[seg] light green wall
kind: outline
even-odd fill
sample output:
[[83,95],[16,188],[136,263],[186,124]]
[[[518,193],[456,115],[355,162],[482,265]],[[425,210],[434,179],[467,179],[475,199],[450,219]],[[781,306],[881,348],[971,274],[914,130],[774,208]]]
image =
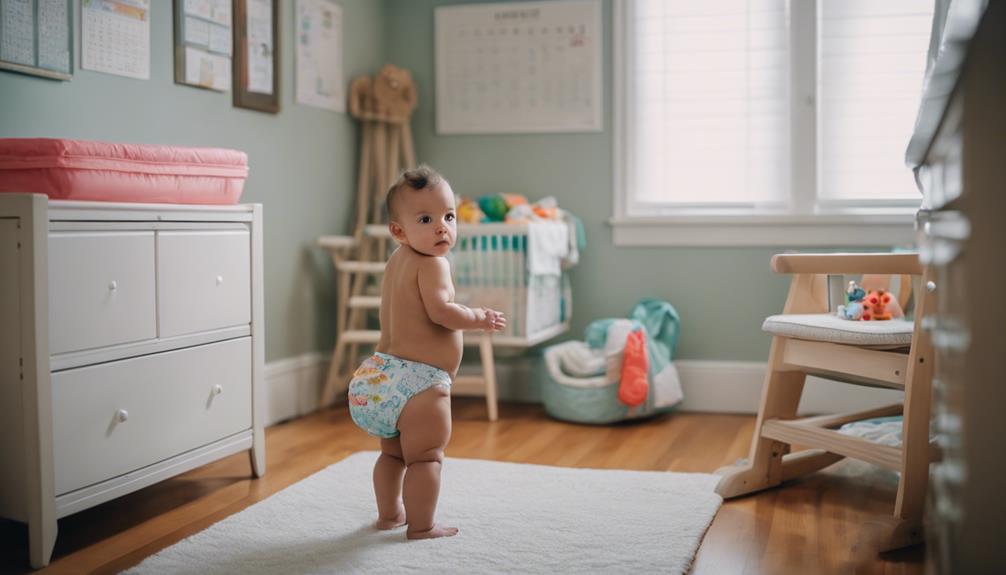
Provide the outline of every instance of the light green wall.
[[[327,348],[333,337],[331,263],[311,247],[317,235],[345,232],[349,225],[349,209],[355,188],[357,125],[348,115],[293,104],[294,52],[293,34],[294,1],[282,0],[280,19],[281,112],[275,115],[232,107],[232,95],[174,84],[172,1],[152,1],[151,30],[151,79],[144,81],[81,70],[78,40],[74,77],[67,83],[0,71],[0,137],[54,137],[193,146],[227,147],[243,150],[249,154],[250,174],[241,201],[264,203],[266,360],[270,361]],[[384,60],[383,49],[384,3],[373,0],[342,0],[345,38],[344,70],[347,78],[376,70]],[[80,2],[74,2],[75,38],[79,38]]]
[[588,246],[579,266],[573,269],[574,313],[573,336],[580,338],[587,323],[595,318],[625,316],[637,300],[647,296],[663,298],[672,303],[682,316],[682,333],[677,358],[765,361],[770,341],[760,330],[762,319],[782,308],[787,286],[786,279],[772,275],[769,269],[770,256],[780,250],[773,248],[615,248],[607,221],[612,215],[613,164],[611,23],[612,2],[603,1],[604,39],[604,129],[602,133],[468,136],[436,134],[434,119],[434,7],[462,3],[455,0],[390,0],[387,5],[385,50],[389,60],[410,70],[419,87],[419,107],[412,119],[418,157],[444,173],[458,194],[475,196],[499,192],[519,192],[533,199],[548,195],[556,196],[560,205],[579,215],[585,223]]
[[[233,148],[248,151],[251,170],[242,201],[265,204],[266,322],[266,357],[270,361],[331,348],[334,316],[330,263],[312,244],[317,235],[347,231],[356,176],[357,125],[348,116],[293,104],[293,1],[281,1],[281,113],[274,115],[234,108],[229,95],[173,84],[171,2],[153,2],[150,81],[139,81],[79,69],[79,42],[74,78],[69,82],[57,82],[0,71],[0,137],[38,136]],[[347,79],[377,70],[385,61],[409,68],[419,87],[419,106],[412,120],[418,157],[445,172],[458,192],[468,195],[515,191],[536,198],[550,194],[584,220],[589,244],[580,265],[573,270],[575,337],[593,318],[625,315],[638,298],[651,295],[672,301],[683,317],[683,333],[677,357],[690,359],[765,360],[769,339],[760,332],[761,319],[781,308],[787,281],[770,273],[768,263],[774,248],[615,248],[606,220],[612,215],[611,1],[604,1],[604,132],[562,135],[437,136],[434,127],[434,63],[433,8],[451,0],[342,0],[345,38],[344,66]],[[79,39],[79,6],[75,6],[76,35]]]

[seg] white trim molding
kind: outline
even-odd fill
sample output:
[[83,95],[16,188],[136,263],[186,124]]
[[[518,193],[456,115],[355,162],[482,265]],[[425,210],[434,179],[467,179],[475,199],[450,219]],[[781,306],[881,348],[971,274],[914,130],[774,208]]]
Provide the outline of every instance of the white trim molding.
[[653,246],[774,246],[797,247],[855,247],[912,245],[914,238],[914,212],[888,214],[794,215],[684,215],[642,218],[613,218],[609,222],[613,229],[613,243],[620,247]]
[[[678,360],[673,363],[678,370],[685,398],[679,407],[680,411],[720,413],[755,414],[758,410],[766,366],[765,362],[702,360]],[[268,400],[267,426],[312,413],[319,408],[318,401],[328,364],[328,356],[320,353],[311,353],[268,363],[264,368]],[[895,390],[867,388],[809,377],[799,409],[800,414],[836,413],[868,409],[902,401],[903,393]],[[534,365],[530,356],[526,361],[511,361],[496,365],[501,391],[511,390],[512,394],[528,395],[536,391],[527,388]],[[480,389],[469,389],[460,395],[483,396]],[[506,401],[528,401],[527,397],[504,397]]]
[[[749,414],[756,414],[760,404],[761,392],[767,366],[765,362],[717,361],[706,360],[679,360],[674,362],[678,370],[685,398],[679,408],[683,411]],[[851,412],[889,405],[903,400],[903,391],[873,388],[831,381],[811,376],[807,380],[798,411],[799,415]]]
[[327,372],[328,357],[319,353],[308,353],[302,355],[271,362],[265,365],[265,381],[267,393],[267,413],[265,425],[270,426],[286,420],[306,415],[318,409],[322,383]]

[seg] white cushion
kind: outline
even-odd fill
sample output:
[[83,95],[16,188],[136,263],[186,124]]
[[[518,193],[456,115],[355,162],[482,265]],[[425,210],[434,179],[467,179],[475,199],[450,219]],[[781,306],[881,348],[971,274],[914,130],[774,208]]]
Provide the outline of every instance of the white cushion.
[[764,322],[761,329],[774,335],[810,340],[877,348],[895,348],[910,346],[915,323],[901,319],[883,321],[874,321],[844,320],[832,314],[786,314],[769,316]]

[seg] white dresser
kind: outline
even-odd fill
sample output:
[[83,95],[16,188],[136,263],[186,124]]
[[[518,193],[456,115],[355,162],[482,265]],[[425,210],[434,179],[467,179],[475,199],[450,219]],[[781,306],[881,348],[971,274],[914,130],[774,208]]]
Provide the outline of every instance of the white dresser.
[[48,564],[57,534],[57,519],[237,452],[248,449],[255,477],[265,471],[263,363],[262,222],[260,205],[211,206],[126,204],[50,201],[42,195],[0,194],[0,515],[29,524],[31,564],[36,568]]

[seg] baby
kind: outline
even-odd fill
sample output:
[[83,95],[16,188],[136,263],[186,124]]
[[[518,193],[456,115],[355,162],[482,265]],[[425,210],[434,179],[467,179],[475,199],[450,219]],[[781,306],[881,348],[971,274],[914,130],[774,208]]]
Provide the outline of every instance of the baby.
[[462,329],[501,330],[507,325],[502,313],[487,309],[472,309],[453,302],[455,296],[447,254],[456,241],[455,195],[447,181],[426,165],[404,173],[387,192],[386,205],[391,235],[400,245],[390,257],[384,273],[380,313],[381,336],[374,355],[363,362],[354,375],[349,387],[349,410],[356,425],[380,439],[381,453],[374,467],[373,478],[378,511],[377,529],[390,529],[408,523],[406,534],[410,540],[456,535],[458,529],[433,523],[440,487],[441,462],[451,434],[450,387],[462,358]]

